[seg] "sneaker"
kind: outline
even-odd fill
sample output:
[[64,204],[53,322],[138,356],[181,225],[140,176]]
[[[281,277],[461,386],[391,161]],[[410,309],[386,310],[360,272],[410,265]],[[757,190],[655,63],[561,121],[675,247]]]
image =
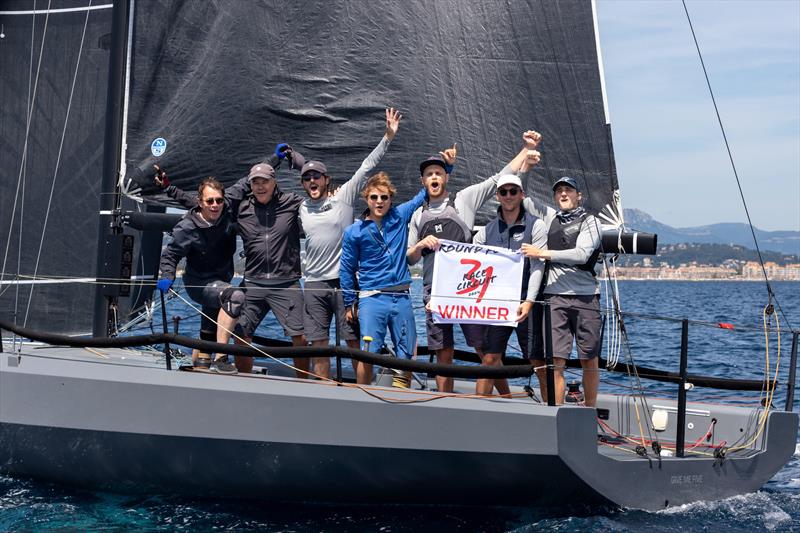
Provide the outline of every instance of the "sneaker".
[[211,365],[210,370],[221,374],[234,374],[239,373],[235,366],[227,361],[223,360],[217,360]]
[[197,358],[193,363],[194,367],[202,369],[209,369],[212,363],[212,361],[209,355],[204,353],[200,353]]

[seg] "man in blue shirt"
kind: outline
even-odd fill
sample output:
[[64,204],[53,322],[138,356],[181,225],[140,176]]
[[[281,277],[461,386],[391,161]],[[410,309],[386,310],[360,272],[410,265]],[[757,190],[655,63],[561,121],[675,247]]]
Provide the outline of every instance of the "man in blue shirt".
[[[406,259],[408,235],[408,224],[414,212],[426,199],[426,192],[423,188],[413,199],[396,207],[391,206],[396,191],[387,174],[381,172],[369,179],[363,192],[368,205],[368,213],[345,230],[340,267],[340,280],[348,321],[358,318],[362,337],[372,337],[371,351],[377,351],[381,348],[388,328],[397,356],[411,359],[416,345],[416,330],[409,290],[411,283],[411,278]],[[371,379],[371,368],[367,367],[367,371],[357,372],[360,383],[369,383]],[[357,315],[352,307],[358,296],[359,308]],[[358,273],[358,292],[356,288],[356,273]]]

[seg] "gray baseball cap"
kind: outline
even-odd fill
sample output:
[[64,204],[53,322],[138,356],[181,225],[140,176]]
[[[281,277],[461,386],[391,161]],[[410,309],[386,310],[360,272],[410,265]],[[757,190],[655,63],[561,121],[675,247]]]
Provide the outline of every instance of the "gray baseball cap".
[[312,160],[304,164],[301,170],[301,176],[305,175],[308,171],[316,171],[324,175],[327,175],[327,169],[325,165],[320,161],[316,160]]

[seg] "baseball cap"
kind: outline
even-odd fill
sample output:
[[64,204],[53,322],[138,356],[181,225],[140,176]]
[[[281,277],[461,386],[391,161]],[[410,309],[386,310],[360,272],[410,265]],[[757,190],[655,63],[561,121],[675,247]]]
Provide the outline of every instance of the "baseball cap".
[[520,188],[520,190],[524,190],[522,183],[520,179],[517,175],[511,174],[504,174],[498,179],[497,186],[498,189],[505,185],[514,185]]
[[301,170],[301,176],[305,174],[310,171],[316,171],[322,174],[327,175],[327,169],[325,165],[320,161],[316,160],[312,160],[304,164]]
[[442,167],[446,170],[448,166],[444,160],[441,156],[435,155],[437,156],[432,156],[426,159],[420,163],[420,174],[424,173],[425,168],[432,165],[438,165]]
[[573,188],[580,193],[580,189],[578,185],[576,180],[572,177],[564,176],[557,180],[554,184],[552,188],[554,192],[558,186],[563,184]]
[[273,167],[268,164],[264,163],[260,163],[252,167],[248,176],[248,180],[251,181],[255,178],[274,179],[275,177],[275,173]]

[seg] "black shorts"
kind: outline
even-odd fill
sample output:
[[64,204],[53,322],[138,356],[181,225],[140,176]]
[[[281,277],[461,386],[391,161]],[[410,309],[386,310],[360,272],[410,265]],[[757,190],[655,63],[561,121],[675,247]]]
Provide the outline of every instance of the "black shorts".
[[[454,347],[453,324],[438,324],[433,321],[432,314],[426,310],[426,324],[428,348],[431,350],[437,350]],[[488,326],[476,324],[459,324],[466,340],[467,345],[471,347],[483,350],[486,345],[485,335]],[[423,302],[426,306],[430,302],[431,286],[425,285],[423,288]]]
[[183,279],[184,286],[187,294],[192,300],[201,305],[201,331],[212,332],[217,332],[216,322],[221,305],[221,296],[224,290],[232,286],[230,283],[218,279],[208,280],[197,279],[184,276]]
[[488,326],[486,337],[486,353],[498,354],[505,355],[507,346],[512,333],[516,332],[516,334],[520,349],[524,358],[530,358],[533,348],[532,342],[535,335],[533,312],[525,320],[516,326]]
[[[545,295],[544,297],[546,304],[550,307],[553,350],[553,357],[569,359],[575,343],[579,359],[586,360],[599,356],[601,348],[601,338],[602,320],[600,310],[600,295]],[[536,343],[534,354],[537,360],[545,360],[543,335],[542,341]],[[542,333],[544,324],[542,319]]]
[[246,298],[244,308],[235,328],[235,332],[237,336],[248,338],[252,336],[267,313],[271,310],[283,328],[286,335],[290,337],[303,335],[303,298],[302,289],[298,281],[289,282],[277,285],[261,285],[257,281],[248,281],[242,285],[246,288]]
[[306,281],[304,285],[304,305],[303,326],[306,338],[310,342],[314,341],[329,340],[329,333],[331,321],[335,313],[339,313],[337,325],[340,338],[344,340],[354,340],[358,338],[351,324],[347,322],[344,304],[339,279],[321,281]]

